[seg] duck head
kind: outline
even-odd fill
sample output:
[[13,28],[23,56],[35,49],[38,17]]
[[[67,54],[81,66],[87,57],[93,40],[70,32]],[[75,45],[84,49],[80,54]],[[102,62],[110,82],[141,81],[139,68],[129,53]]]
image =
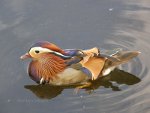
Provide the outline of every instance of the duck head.
[[28,52],[20,57],[23,61],[23,59],[31,58],[32,60],[29,65],[28,70],[29,75],[32,79],[38,83],[42,81],[40,80],[43,80],[47,82],[49,82],[50,78],[51,80],[57,77],[56,76],[56,75],[64,70],[66,67],[65,59],[69,57],[70,56],[65,55],[65,54],[64,50],[63,50],[54,44],[51,43],[46,41],[43,41],[36,43],[32,45]]
[[20,59],[24,60],[25,59],[30,58],[34,59],[38,59],[45,53],[50,53],[61,56],[62,57],[68,57],[66,56],[65,56],[65,52],[60,48],[54,44],[47,41],[40,41],[42,42],[38,42],[32,45],[28,52],[21,56]]

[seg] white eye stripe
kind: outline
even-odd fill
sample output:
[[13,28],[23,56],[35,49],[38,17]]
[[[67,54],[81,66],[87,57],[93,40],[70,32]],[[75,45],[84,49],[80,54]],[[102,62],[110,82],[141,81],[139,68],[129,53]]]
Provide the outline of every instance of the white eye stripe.
[[31,51],[36,51],[37,50],[41,52],[52,52],[52,51],[46,48],[38,47],[34,47],[29,50]]
[[58,52],[56,52],[52,50],[46,48],[38,47],[34,47],[29,50],[31,51],[36,51],[37,50],[41,52],[41,53],[48,52],[55,53],[57,55],[61,56],[65,58],[68,58],[70,56],[66,56]]
[[62,54],[57,52],[52,52],[59,56],[66,58],[70,58],[70,56],[66,56]]

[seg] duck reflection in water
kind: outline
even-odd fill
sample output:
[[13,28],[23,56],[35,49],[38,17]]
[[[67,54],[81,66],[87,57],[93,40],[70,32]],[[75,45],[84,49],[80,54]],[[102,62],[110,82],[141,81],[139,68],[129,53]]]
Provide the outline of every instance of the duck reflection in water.
[[[113,92],[114,91],[121,91],[121,88],[118,87],[123,84],[129,85],[133,85],[136,84],[141,81],[138,77],[134,75],[124,71],[122,70],[116,69],[113,71],[108,75],[94,81],[90,81],[91,83],[92,84],[88,87],[84,88],[86,91],[91,92],[103,86],[105,88],[111,88]],[[59,95],[61,94],[64,89],[71,89],[71,88],[73,89],[77,87],[76,85],[74,86],[54,86],[46,84],[47,85],[26,85],[25,88],[29,90],[33,93],[39,98],[44,99],[50,99],[54,98]],[[115,85],[113,84],[115,81]]]

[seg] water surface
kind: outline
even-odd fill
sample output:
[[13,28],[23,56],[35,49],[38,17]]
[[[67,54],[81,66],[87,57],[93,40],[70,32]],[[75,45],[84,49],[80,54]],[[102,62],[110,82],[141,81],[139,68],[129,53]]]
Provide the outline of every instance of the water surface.
[[[147,0],[41,0],[1,0],[0,3],[0,59],[0,102],[0,113],[39,113],[43,112],[60,113],[116,113],[150,113],[150,97],[149,99],[150,91],[150,76],[149,68],[150,62],[149,58],[150,54],[149,52],[150,48],[149,44],[150,42],[150,2]],[[79,48],[83,49],[95,47],[96,46],[104,50],[116,48],[122,48],[126,50],[138,50],[142,52],[139,56],[127,64],[121,66],[119,71],[118,68],[108,76],[94,82],[92,86],[89,88],[81,90],[78,94],[74,94],[74,86],[67,87],[39,86],[27,76],[26,67],[29,61],[21,62],[19,57],[28,50],[31,44],[40,40],[46,40],[55,43],[63,48]]]

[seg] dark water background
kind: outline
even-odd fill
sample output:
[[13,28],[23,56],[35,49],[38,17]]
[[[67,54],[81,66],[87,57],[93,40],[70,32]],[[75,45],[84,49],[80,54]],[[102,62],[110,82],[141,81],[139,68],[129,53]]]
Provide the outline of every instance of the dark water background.
[[[150,73],[149,69],[150,61],[150,5],[150,0],[1,0],[0,3],[0,113],[150,113]],[[120,47],[126,50],[138,50],[142,52],[139,57],[136,58],[129,63],[120,67],[122,69],[126,71],[116,70],[104,79],[95,81],[94,85],[86,91],[82,89],[77,95],[73,93],[74,89],[71,87],[57,87],[43,86],[45,87],[38,86],[31,80],[29,78],[26,72],[27,61],[24,62],[20,61],[19,57],[28,50],[30,45],[39,40],[46,40],[55,43],[63,48],[79,48],[84,49],[96,46],[100,48],[109,50],[115,48]],[[95,90],[90,93],[90,89],[95,89]]]

